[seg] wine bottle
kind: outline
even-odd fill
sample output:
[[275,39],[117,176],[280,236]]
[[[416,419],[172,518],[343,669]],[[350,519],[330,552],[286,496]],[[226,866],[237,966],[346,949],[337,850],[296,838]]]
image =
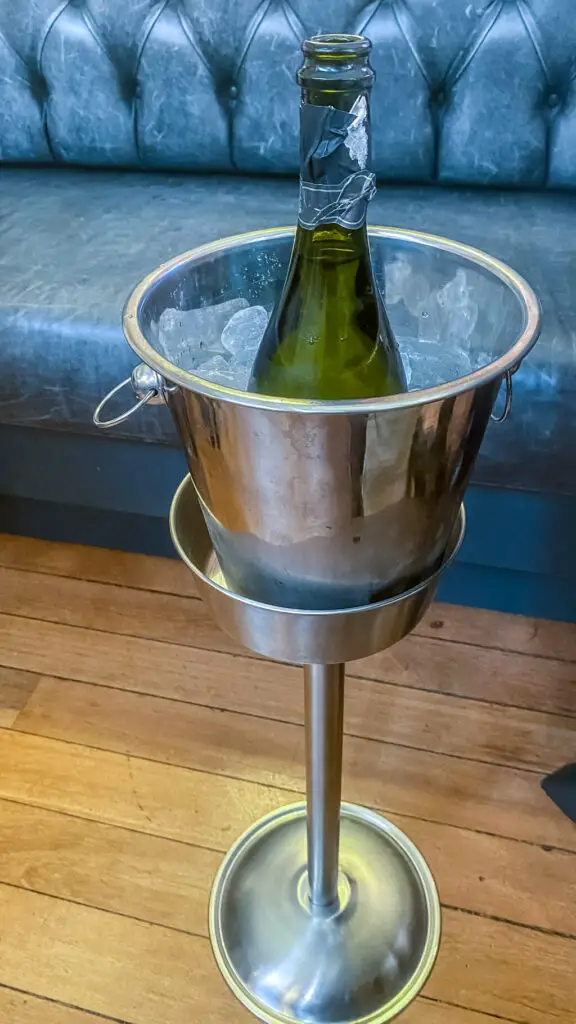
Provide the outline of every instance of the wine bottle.
[[261,394],[304,399],[359,399],[393,394],[406,389],[403,368],[372,269],[366,225],[367,204],[375,191],[375,176],[369,169],[370,144],[369,97],[375,74],[369,64],[370,40],[358,35],[318,35],[302,43],[305,60],[296,77],[303,91],[300,112],[300,203],[298,224],[286,281],[259,348],[252,371],[250,390]]

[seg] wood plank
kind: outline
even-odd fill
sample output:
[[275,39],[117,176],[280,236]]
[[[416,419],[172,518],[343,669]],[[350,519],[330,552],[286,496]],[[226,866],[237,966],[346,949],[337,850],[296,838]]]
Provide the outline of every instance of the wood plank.
[[475,701],[464,698],[351,677],[347,683],[346,728],[351,734],[413,748],[540,772],[551,771],[572,759],[576,745],[576,718]]
[[[209,889],[222,853],[21,804],[0,800],[0,880],[23,888],[202,935],[206,933],[206,911]],[[444,905],[568,935],[576,933],[573,908],[576,901],[576,862],[574,855],[396,815],[393,821],[412,837],[431,865]]]
[[132,1024],[188,1024],[192,1021],[202,1021],[208,1024],[228,1024],[230,1019],[247,1024],[251,1018],[233,999],[216,969],[207,940],[17,889],[0,886],[0,915],[3,923],[2,952],[0,959],[0,982]]
[[[160,699],[64,681],[44,679],[15,726],[24,731],[130,755],[151,758],[159,762],[200,769],[304,792],[304,741],[302,728]],[[567,854],[447,827],[396,815],[395,820],[426,850],[434,864],[443,898],[449,904],[567,933],[576,931],[569,891],[576,906],[576,865]],[[346,741],[345,784],[347,796],[362,803],[376,795],[372,781],[373,745],[351,747]],[[462,876],[452,870],[455,859],[466,865]]]
[[[345,792],[348,797],[390,811],[533,842],[576,849],[576,833],[567,818],[563,817],[543,793],[536,774],[350,737],[345,742]],[[169,760],[200,769],[295,790],[303,789],[304,755],[302,730],[290,724],[250,718],[243,716],[147,699],[136,704],[125,695],[93,690],[82,707],[82,693],[69,686],[70,709],[79,707],[73,723],[54,726],[53,733],[74,743],[80,736],[88,743],[90,729],[93,745]]]
[[12,568],[33,571],[46,574],[115,584],[123,586],[176,594],[181,596],[197,594],[192,574],[180,560],[142,555],[90,546],[48,541],[0,533],[0,565]]
[[285,791],[165,765],[117,754],[91,750],[81,746],[0,730],[0,797],[129,828],[167,838],[179,839],[222,851],[255,820],[289,801],[290,797]]
[[[119,751],[282,786],[294,784],[294,756],[288,775],[280,749],[292,752],[293,744],[298,742],[297,776],[300,781],[304,763],[303,740],[295,741],[293,732],[250,717],[220,714],[231,702],[233,712],[245,708],[258,710],[258,702],[229,699],[230,687],[227,675],[222,680],[222,693],[216,711],[151,697],[45,677],[14,724],[23,731]],[[482,706],[492,714],[479,715],[463,701],[429,695],[409,694],[400,688],[349,681],[345,720],[348,735],[376,740],[391,746],[449,754],[489,763],[535,766],[548,771],[573,757],[576,730],[575,720]],[[286,708],[287,688],[277,687],[280,704],[275,718],[291,717],[294,724],[303,724],[302,700]],[[410,754],[388,750],[397,767],[410,761]],[[447,761],[445,771],[455,776],[462,770],[458,765]],[[366,747],[366,760],[372,759],[374,746]],[[283,749],[279,737],[288,737]],[[507,776],[502,775],[502,786],[507,786]],[[422,697],[424,703],[418,708],[416,699]]]
[[423,853],[433,872],[444,905],[532,927],[537,927],[571,937],[576,936],[576,867],[573,854],[538,846],[515,842],[492,836],[395,815],[394,820],[410,837]]
[[[222,653],[110,633],[37,621],[32,629],[28,619],[0,614],[0,664],[34,672],[196,701],[192,693],[202,693],[202,703],[211,703],[212,675],[216,674],[215,689],[224,676],[228,689],[247,694],[247,686],[261,702],[258,713],[268,715],[265,680],[282,677],[300,687],[300,671],[243,656],[231,660]],[[373,676],[376,682],[388,679],[398,686],[428,690],[445,689],[458,697],[470,690],[482,700],[508,704],[560,714],[562,710],[573,711],[576,688],[570,663],[511,655],[458,645],[410,637],[389,651],[349,667],[352,677]],[[234,686],[230,682],[231,669],[235,677]]]
[[[348,680],[345,728],[348,733],[404,746],[544,772],[551,771],[572,758],[575,741],[576,721],[572,718],[510,708],[504,711],[498,706],[388,684],[352,678]],[[194,656],[184,650],[184,658],[174,659],[174,648],[169,648],[164,661],[164,675],[150,671],[153,666],[145,661],[140,642],[127,644],[132,656],[129,679],[116,671],[121,664],[118,647],[126,660],[123,644],[103,644],[100,635],[71,633],[72,639],[81,646],[61,651],[60,661],[80,679],[155,693],[215,707],[300,723],[304,720],[300,670],[274,664],[199,652]],[[62,711],[58,686],[46,676],[33,702],[28,702],[26,716],[35,715],[41,723],[50,714],[52,701]],[[39,648],[39,659],[23,659],[22,664],[35,664],[40,668],[50,661],[59,667],[55,657],[47,659],[45,648]],[[158,656],[156,645],[149,651],[152,657]],[[70,688],[62,687],[62,693],[72,694]],[[231,686],[231,674],[238,683]],[[139,666],[136,678],[132,668]],[[187,670],[183,680],[182,667]]]
[[[351,665],[349,674],[414,688],[435,690],[530,709],[576,716],[576,668],[569,662],[413,636],[386,651]],[[3,568],[0,572],[0,610],[12,616],[23,615],[39,621],[39,626],[47,622],[213,650],[238,652],[242,649],[216,627],[205,605],[201,601],[142,591]]]
[[[52,575],[104,583],[113,583],[125,587],[181,596],[197,596],[193,575],[177,560],[158,558],[84,546],[37,540],[0,534],[0,565],[10,568],[36,571]],[[576,624],[556,622],[435,602],[416,631],[419,635],[562,660],[576,661]]]
[[70,578],[64,578],[33,572],[0,568],[0,611],[37,620],[58,623],[195,647],[237,652],[241,650],[240,646],[228,638],[216,625],[206,605],[196,597],[187,597]]
[[6,728],[11,726],[33,692],[40,679],[38,675],[17,669],[0,666],[0,727]]
[[[345,745],[344,795],[348,799],[362,802],[381,809],[532,842],[576,850],[576,835],[569,821],[563,818],[541,790],[536,776],[508,769],[446,758],[425,752],[411,751],[349,737]],[[196,769],[251,782],[261,782],[299,793],[304,791],[304,745],[302,729],[287,724],[248,720],[238,716],[204,710],[196,719],[199,727],[185,732],[175,753],[166,753],[166,758]],[[148,725],[148,738],[144,735],[142,745],[131,739],[132,724],[129,713],[123,717],[118,744],[119,750],[148,754],[161,709],[153,708]],[[114,740],[111,735],[101,743],[114,749]]]
[[392,682],[404,686],[443,692],[498,704],[567,715],[576,716],[576,669],[573,662],[548,659],[515,653],[440,641],[418,636],[409,636],[391,649],[349,666],[349,674]]
[[572,1024],[576,1020],[574,979],[576,966],[576,944],[574,940],[558,938],[483,918],[469,917],[467,927],[460,913],[444,910],[443,919],[442,951],[425,991],[428,995],[480,1011],[502,1015],[523,1024]]
[[[243,1022],[250,1019],[227,992],[213,962],[207,940],[2,885],[0,889],[3,929],[0,982],[135,1024],[185,1024],[199,1020],[217,1024],[231,1018]],[[574,1005],[573,973],[575,942],[447,910],[444,916],[444,935],[441,955],[426,992],[431,998],[527,1024],[540,1024],[544,1021],[569,1021]],[[413,1021],[419,1020],[420,1005],[413,1008]]]
[[[302,729],[280,723],[267,726],[265,741],[255,732],[245,762],[239,752],[242,740],[231,721],[228,740],[221,732],[222,743],[191,735],[188,763],[205,764],[205,751],[212,749],[210,768],[224,773],[211,776],[202,771],[146,761],[131,755],[95,749],[12,731],[0,732],[0,762],[5,766],[0,779],[0,797],[162,836],[223,850],[258,817],[301,796],[304,790]],[[410,756],[404,764],[381,744],[349,740],[345,745],[344,798],[371,806],[389,816],[423,820],[562,849],[576,851],[576,830],[545,796],[532,775],[512,772],[502,778],[486,772],[486,766],[472,765],[469,772],[456,771],[442,759],[427,755],[427,761]],[[265,786],[251,780],[263,777],[271,756],[275,778],[283,783],[283,788]],[[247,779],[233,779],[224,774],[232,760]],[[411,833],[414,826],[405,821],[406,830]]]
[[498,1024],[498,1021],[506,1021],[503,1017],[494,1017],[492,1014],[488,1015],[461,1007],[452,1006],[444,1002],[433,1003],[427,996],[419,999],[406,1010],[402,1016],[402,1024]]
[[201,935],[206,933],[208,892],[223,855],[219,852],[25,805],[2,800],[0,804],[0,881],[48,895]]
[[[114,1022],[115,1019],[101,1015],[95,1020],[94,1014],[64,1006],[34,995],[22,993],[0,986],[0,1024],[97,1024],[97,1020]],[[404,1013],[403,1020],[406,1024],[497,1024],[506,1018],[482,1014],[459,1007],[450,1006],[444,1003],[437,1003],[421,998]],[[234,1024],[239,1021],[243,1011],[239,1008],[237,1013],[233,1011],[230,1021]],[[255,1019],[243,1017],[246,1021]]]
[[576,661],[576,623],[558,622],[519,615],[496,612],[490,610],[436,602],[430,608],[415,632],[421,636],[464,643],[477,646],[532,655],[540,657],[571,661]]
[[[190,674],[200,682],[205,693],[209,691],[209,678],[204,670],[219,655],[196,648],[189,648],[155,641],[36,621],[32,629],[30,620],[0,613],[0,662],[10,667],[89,682],[180,697],[185,695]],[[266,675],[268,663],[248,659],[238,660],[235,683],[240,686],[258,671],[260,679]],[[294,669],[284,669],[292,674],[294,682],[300,682],[300,673]],[[223,654],[221,665],[226,665],[229,674],[230,662]]]
[[[93,1014],[81,1011],[61,1004],[55,1003],[31,994],[19,992],[0,986],[0,1024],[99,1024]],[[98,1019],[103,1022],[114,1020],[103,1016]],[[490,1019],[482,1018],[486,1022]]]
[[302,790],[304,775],[304,738],[302,726],[279,722],[173,701],[73,682],[46,678],[39,683],[42,691],[36,700],[30,702],[15,724],[18,731],[152,760],[297,791]]
[[[0,611],[13,616],[24,616],[43,621],[217,651],[248,654],[217,628],[205,604],[197,600],[73,579],[55,577],[0,568]],[[492,650],[412,635],[390,650],[351,665],[349,674],[413,688],[443,692],[543,711],[576,715],[576,670],[570,662]]]
[[[217,628],[204,604],[197,600],[97,583],[19,571],[0,568],[0,610],[11,616],[24,616],[44,621],[199,648],[237,653],[242,649]],[[542,658],[413,636],[407,638],[390,650],[351,665],[350,674],[419,689],[428,689],[539,710],[576,715],[576,670],[571,662]]]
[[[8,957],[0,956],[0,982],[19,988],[33,962],[41,964],[31,1018],[23,1015],[12,991],[9,1024],[50,1024],[82,1024],[95,1013],[92,1000],[108,1000],[113,1019],[145,1024],[151,1019],[150,988],[157,999],[154,1016],[165,1024],[181,1024],[172,1003],[164,1006],[164,992],[191,986],[187,1018],[218,1021],[224,1017],[207,974],[182,976],[182,960],[189,961],[189,945],[168,945],[157,933],[203,944],[207,891],[219,853],[258,814],[303,792],[301,675],[293,669],[206,650],[218,634],[198,600],[174,592],[148,593],[146,571],[124,600],[119,580],[88,582],[66,575],[47,586],[42,572],[9,567],[0,576],[0,660],[8,663],[0,680],[18,680],[26,705],[15,723],[13,706],[3,724],[48,735],[4,732],[0,739],[0,863],[0,902],[6,907],[3,889],[57,905],[61,918],[45,903],[27,904],[24,942],[9,912]],[[526,619],[510,621],[512,642],[527,647],[514,666],[501,648],[500,616],[458,626],[458,609],[447,624],[436,618],[421,624],[422,633],[392,651],[393,661],[371,660],[349,685],[345,796],[385,810],[422,848],[436,874],[446,909],[444,948],[426,995],[406,1016],[407,1024],[533,1024],[574,1019],[573,973],[576,962],[573,910],[576,899],[574,853],[563,852],[556,829],[560,815],[540,791],[538,773],[573,756],[574,684],[567,658],[542,656],[540,629],[532,630],[536,642],[531,651]],[[123,931],[96,923],[103,957],[93,976],[92,916],[123,921]],[[67,660],[95,678],[74,684],[61,669]],[[130,1006],[135,1017],[120,1017],[115,978],[120,978],[120,1008]],[[63,983],[79,996],[69,1000],[53,990]],[[224,991],[231,1020],[243,1012]],[[121,680],[96,686],[107,672]],[[492,705],[480,689],[484,675]],[[516,840],[490,833],[493,825]],[[6,1004],[0,987],[0,1024]],[[559,695],[566,715],[554,712]],[[487,645],[482,628],[494,630]],[[41,656],[41,640],[53,645]],[[12,981],[2,977],[6,961]],[[55,1019],[42,1011],[56,1007]],[[138,560],[127,571],[139,573]]]

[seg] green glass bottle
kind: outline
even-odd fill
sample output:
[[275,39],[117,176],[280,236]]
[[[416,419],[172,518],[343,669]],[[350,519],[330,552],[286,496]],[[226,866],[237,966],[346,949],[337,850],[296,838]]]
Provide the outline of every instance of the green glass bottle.
[[303,42],[304,63],[297,75],[303,93],[300,114],[300,140],[301,160],[299,220],[286,281],[263,338],[253,368],[249,389],[257,393],[291,398],[332,400],[369,398],[397,393],[406,389],[403,368],[372,270],[366,224],[367,203],[375,191],[375,179],[369,168],[370,147],[369,96],[375,74],[369,64],[370,40],[356,35],[322,35]]

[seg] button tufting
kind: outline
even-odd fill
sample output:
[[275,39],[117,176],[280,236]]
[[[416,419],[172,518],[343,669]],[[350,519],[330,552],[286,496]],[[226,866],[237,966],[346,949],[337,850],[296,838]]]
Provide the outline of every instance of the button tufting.
[[49,90],[48,83],[42,73],[34,67],[28,65],[27,68],[30,89],[38,104],[42,105],[46,103],[49,97]]
[[[290,10],[305,8],[310,25],[322,22],[323,0],[277,0],[253,0],[236,6],[257,10],[252,21],[240,14],[228,28],[225,42],[217,23],[200,10],[227,11],[228,0],[199,4],[191,0],[38,0],[31,4],[30,29],[40,46],[21,47],[9,14],[18,1],[0,0],[0,110],[10,110],[10,117],[0,118],[0,151],[5,159],[46,160],[46,122],[62,161],[184,167],[197,170],[213,165],[228,169],[232,139],[235,163],[260,172],[280,169],[297,172],[297,93],[292,83],[299,58],[299,42],[305,30]],[[556,173],[564,183],[576,183],[572,141],[576,117],[569,102],[570,74],[568,63],[576,35],[570,2],[557,0],[554,18],[543,16],[554,0],[504,0],[467,2],[465,22],[450,14],[452,0],[407,0],[403,3],[377,3],[372,0],[338,0],[337,9],[354,8],[356,22],[364,24],[370,12],[370,33],[375,40],[373,58],[377,73],[373,104],[375,169],[380,176],[399,181],[441,179],[483,184],[552,182]],[[279,65],[262,83],[262,65],[273,41]],[[165,68],[174,67],[174,81],[186,80],[186,97],[167,83]],[[77,81],[83,85],[76,104],[69,102]],[[559,129],[548,146],[545,137],[549,125]],[[345,30],[345,19],[336,18],[334,30]],[[204,118],[198,111],[213,110],[213,118]],[[170,146],[163,128],[170,121]],[[389,18],[391,5],[399,19]],[[130,118],[136,104],[140,115]]]

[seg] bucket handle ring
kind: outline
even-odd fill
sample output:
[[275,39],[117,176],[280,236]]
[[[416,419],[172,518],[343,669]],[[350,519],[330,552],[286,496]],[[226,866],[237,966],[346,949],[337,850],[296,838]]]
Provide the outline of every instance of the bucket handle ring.
[[507,418],[511,408],[512,402],[512,373],[516,371],[507,370],[504,376],[506,390],[505,395],[505,402],[503,410],[500,415],[496,415],[492,412],[490,416],[491,420],[496,423],[501,423]]
[[[164,402],[163,389],[163,380],[158,374],[145,364],[138,364],[130,376],[110,390],[98,405],[93,414],[93,424],[102,429],[107,429],[118,425],[124,422],[147,403],[160,404]],[[103,410],[109,401],[126,386],[131,386],[138,399],[136,403],[117,416],[106,421],[101,418]]]
[[[93,414],[93,424],[102,429],[107,429],[123,423],[142,407],[150,402],[154,404],[164,404],[164,382],[162,377],[145,364],[137,365],[130,376],[110,390],[98,405]],[[102,411],[110,400],[125,387],[130,384],[138,399],[136,403],[116,417],[105,421],[101,417]],[[490,417],[493,422],[501,423],[508,417],[512,403],[512,375],[517,368],[506,371],[504,378],[506,390],[504,408],[498,416],[491,412]]]

